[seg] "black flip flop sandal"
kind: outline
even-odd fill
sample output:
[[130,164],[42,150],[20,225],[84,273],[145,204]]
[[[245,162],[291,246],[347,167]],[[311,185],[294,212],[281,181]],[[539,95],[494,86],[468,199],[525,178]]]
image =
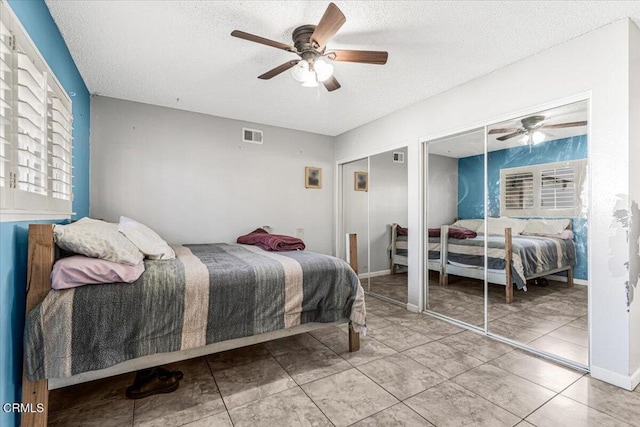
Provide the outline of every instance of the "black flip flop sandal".
[[161,368],[144,369],[137,372],[135,377],[134,384],[127,388],[125,393],[128,399],[142,399],[157,394],[174,392],[179,386],[179,378],[182,379],[182,372],[178,371],[171,371]]

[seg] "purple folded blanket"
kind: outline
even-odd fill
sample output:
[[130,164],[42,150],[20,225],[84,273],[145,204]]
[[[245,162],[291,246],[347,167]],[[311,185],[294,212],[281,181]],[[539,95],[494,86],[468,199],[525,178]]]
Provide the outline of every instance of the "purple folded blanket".
[[248,234],[237,238],[237,244],[255,245],[267,251],[282,251],[305,250],[305,245],[301,239],[290,236],[271,234],[261,228],[259,228]]
[[[448,237],[458,239],[464,239],[473,238],[477,237],[477,233],[473,231],[468,229],[462,228],[449,227],[448,232]],[[428,228],[428,237],[441,237],[441,228]]]

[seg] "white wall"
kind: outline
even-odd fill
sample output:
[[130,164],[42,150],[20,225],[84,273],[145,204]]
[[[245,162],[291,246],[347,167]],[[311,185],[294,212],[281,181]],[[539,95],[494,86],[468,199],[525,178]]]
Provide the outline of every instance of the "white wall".
[[[629,155],[629,113],[629,37],[631,21],[624,20],[594,31],[401,110],[339,136],[336,145],[336,159],[355,158],[386,150],[401,143],[409,142],[409,227],[415,230],[421,227],[422,191],[422,147],[420,140],[432,139],[545,109],[556,102],[583,94],[591,95],[590,146],[591,198],[589,223],[590,237],[589,261],[591,330],[591,368],[593,376],[630,388],[630,372],[638,363],[630,363],[631,341],[640,340],[639,334],[630,337],[630,315],[627,309],[625,284],[630,278],[625,266],[629,253],[629,246],[622,226],[612,217],[620,196],[630,194]],[[409,238],[409,280],[409,304],[423,308],[423,256],[422,237],[413,232]],[[634,80],[640,70],[633,68]],[[633,140],[634,147],[640,142]]]
[[427,228],[438,228],[442,225],[447,224],[451,224],[457,216],[458,190],[458,159],[439,155],[430,154],[428,157],[428,179],[426,185],[426,193],[428,210],[427,223]]
[[[391,223],[397,223],[407,228],[408,214],[407,207],[408,197],[407,148],[401,148],[378,154],[370,157],[369,217],[370,227],[370,251],[371,273],[390,269],[390,261],[388,248],[391,238]],[[405,156],[405,163],[393,163],[392,152],[403,152]]]
[[[263,225],[272,226],[272,233],[294,234],[296,228],[304,228],[304,239],[309,251],[333,253],[333,201],[334,183],[333,160],[333,138],[320,135],[261,125],[103,97],[93,97],[91,108],[91,216],[117,222],[120,215],[129,216],[148,225],[169,241],[176,243],[234,242],[237,237]],[[304,189],[304,166],[323,167],[323,189]],[[242,143],[242,126],[264,130],[264,145]]]
[[357,234],[358,244],[358,274],[365,274],[369,272],[368,237],[368,192],[354,190],[354,176],[355,172],[368,172],[369,168],[368,158],[366,158],[342,165],[342,181],[343,207],[344,221],[343,226],[344,234],[341,238],[340,246],[342,251],[341,257],[346,260],[344,253],[346,245],[346,239],[345,235],[353,233]]

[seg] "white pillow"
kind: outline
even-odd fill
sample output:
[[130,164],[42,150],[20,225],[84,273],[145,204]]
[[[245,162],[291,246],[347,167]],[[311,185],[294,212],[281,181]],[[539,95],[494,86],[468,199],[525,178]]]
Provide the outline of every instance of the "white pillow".
[[541,234],[548,235],[552,235],[561,234],[569,225],[571,221],[570,219],[532,219],[527,221],[526,220],[526,225],[522,234],[527,235],[537,235]]
[[488,234],[501,235],[505,235],[505,228],[511,228],[512,232],[512,235],[517,235],[522,233],[525,228],[527,221],[513,218],[505,217],[501,217],[497,218],[489,218],[488,223]]
[[452,227],[468,229],[477,232],[483,232],[483,228],[484,224],[482,219],[461,219],[452,224]]
[[175,253],[171,247],[156,233],[147,226],[125,216],[121,216],[118,226],[118,231],[124,235],[128,239],[146,256],[150,259],[171,259],[175,258]]
[[54,237],[56,242],[62,249],[86,256],[129,265],[137,265],[143,260],[143,255],[134,244],[118,232],[117,225],[103,221],[89,218],[83,218],[79,221],[66,225],[54,225]]

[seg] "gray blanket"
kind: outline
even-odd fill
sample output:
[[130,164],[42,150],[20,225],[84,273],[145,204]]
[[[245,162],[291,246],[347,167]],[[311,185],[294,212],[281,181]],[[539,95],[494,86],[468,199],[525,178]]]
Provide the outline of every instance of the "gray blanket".
[[365,323],[364,293],[356,275],[346,262],[333,257],[301,251],[273,253],[251,246],[228,244],[175,246],[176,260],[145,261],[146,271],[136,282],[85,286],[66,290],[52,290],[43,301],[28,314],[25,331],[25,362],[28,380],[66,377],[88,371],[106,368],[126,360],[157,353],[176,351],[287,328],[309,322],[332,322],[349,318],[358,332]]
[[[525,236],[518,235],[512,237],[512,277],[518,288],[522,289],[526,284],[526,280],[541,273],[576,265],[576,251],[574,242],[569,239],[563,239],[551,237]],[[484,267],[484,236],[480,235],[472,239],[448,239],[448,261],[454,262],[466,265]],[[506,265],[504,236],[488,236],[488,269],[504,270]],[[429,260],[440,259],[440,238],[429,238]]]

